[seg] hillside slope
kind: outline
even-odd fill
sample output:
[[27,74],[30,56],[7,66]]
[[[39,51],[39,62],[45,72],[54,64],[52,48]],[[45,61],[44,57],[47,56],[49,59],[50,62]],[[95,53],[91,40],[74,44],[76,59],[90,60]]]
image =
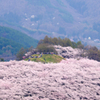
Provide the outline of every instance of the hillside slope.
[[38,40],[36,40],[21,32],[14,29],[2,26],[0,26],[0,37],[4,37],[5,38],[13,41],[22,45],[26,47],[30,47],[31,46],[36,47],[38,42]]
[[37,46],[38,42],[38,40],[34,39],[23,33],[14,29],[2,26],[0,26],[0,58],[4,58],[6,60],[10,60],[14,58],[14,59],[16,58],[11,56],[15,56],[18,51],[23,47],[24,48],[28,48],[32,46],[35,48]]
[[5,54],[9,55],[10,54],[14,55],[18,52],[21,47],[24,47],[25,49],[25,46],[15,42],[9,39],[8,39],[1,37],[0,38],[0,55]]

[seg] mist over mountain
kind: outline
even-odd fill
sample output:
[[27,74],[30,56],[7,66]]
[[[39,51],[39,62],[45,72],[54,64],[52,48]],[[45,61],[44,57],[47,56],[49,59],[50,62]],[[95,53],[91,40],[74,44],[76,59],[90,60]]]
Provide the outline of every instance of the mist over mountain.
[[34,38],[39,39],[43,38],[46,35],[53,36],[68,37],[72,39],[73,40],[80,40],[87,44],[87,41],[89,44],[98,43],[100,42],[100,8],[100,4],[99,0],[87,0],[89,1],[83,0],[12,0],[14,1],[8,0],[1,0],[0,7],[0,24],[3,25],[13,27],[21,30],[26,32],[26,34],[27,34]]

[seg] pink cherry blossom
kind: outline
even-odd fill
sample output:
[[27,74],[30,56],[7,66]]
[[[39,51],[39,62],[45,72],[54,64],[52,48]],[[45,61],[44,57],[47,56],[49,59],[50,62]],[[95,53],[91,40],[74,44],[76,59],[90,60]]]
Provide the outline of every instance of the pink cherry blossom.
[[31,62],[23,61],[14,61],[4,62],[0,62],[0,99],[3,100],[87,100],[100,100],[100,62],[94,61],[96,60],[91,60],[84,58],[82,58],[79,60],[72,58],[70,59],[63,60],[59,63],[49,63],[45,64],[38,62],[40,63],[29,61]]

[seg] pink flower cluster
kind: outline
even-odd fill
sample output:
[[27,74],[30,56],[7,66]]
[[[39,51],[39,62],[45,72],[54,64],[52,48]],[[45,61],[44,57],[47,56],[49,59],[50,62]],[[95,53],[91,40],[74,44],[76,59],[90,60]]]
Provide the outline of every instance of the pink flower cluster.
[[0,99],[5,100],[87,100],[100,100],[100,62],[94,61],[95,60],[83,59],[65,59],[67,60],[63,60],[59,63],[50,63],[46,64],[33,62],[32,61],[28,62],[24,61],[16,61],[4,62],[0,62]]

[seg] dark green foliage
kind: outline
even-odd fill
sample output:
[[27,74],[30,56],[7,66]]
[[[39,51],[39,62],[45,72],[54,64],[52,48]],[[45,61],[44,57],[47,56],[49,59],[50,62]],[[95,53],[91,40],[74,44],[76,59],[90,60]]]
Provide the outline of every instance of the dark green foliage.
[[44,40],[40,40],[38,44],[38,45],[43,44],[56,45],[60,45],[64,47],[70,46],[74,48],[82,48],[83,50],[84,47],[80,41],[76,43],[71,41],[71,40],[67,38],[61,39],[60,37],[58,38],[55,37],[53,38],[50,37],[50,38],[47,36],[45,36]]
[[88,57],[89,59],[93,59],[99,61],[100,61],[100,50],[99,50],[95,47],[93,47],[89,49],[88,52]]
[[96,60],[100,62],[100,50],[97,49],[97,47],[87,46],[85,47],[84,48],[84,53],[80,55],[82,56],[80,57],[88,57],[90,59]]
[[34,49],[32,45],[31,47],[26,49],[27,48],[22,48],[17,52],[16,56],[16,60],[22,60],[23,58],[24,55],[25,57],[25,53],[30,52]]
[[76,43],[72,41],[72,47],[75,48],[77,47],[77,43]]
[[25,47],[24,46],[11,40],[1,37],[0,38],[0,55],[2,55],[4,53],[10,54],[9,53],[13,54],[13,55],[17,53],[17,52],[21,47]]
[[50,41],[48,37],[49,36],[45,36],[44,41],[43,39],[43,43],[49,43]]
[[62,40],[65,42],[63,42],[63,46],[71,46],[72,48],[72,41],[71,43],[70,39],[66,38]]
[[19,50],[23,47],[24,48],[28,48],[32,46],[35,47],[37,46],[38,41],[33,39],[33,38],[30,37],[23,33],[18,31],[11,28],[5,27],[0,26],[0,56],[1,54],[3,58],[4,57],[7,56],[5,57],[11,56],[9,57],[16,55]]
[[38,53],[39,51],[40,53],[43,52],[43,53],[52,52],[57,53],[53,46],[51,46],[47,44],[43,43],[45,44],[41,44],[37,46]]
[[17,54],[16,57],[17,59],[15,60],[22,60],[23,58],[23,57],[27,51],[26,49],[22,48],[21,48]]
[[84,47],[84,45],[80,42],[82,41],[78,41],[77,43],[77,47],[81,49],[85,48]]

